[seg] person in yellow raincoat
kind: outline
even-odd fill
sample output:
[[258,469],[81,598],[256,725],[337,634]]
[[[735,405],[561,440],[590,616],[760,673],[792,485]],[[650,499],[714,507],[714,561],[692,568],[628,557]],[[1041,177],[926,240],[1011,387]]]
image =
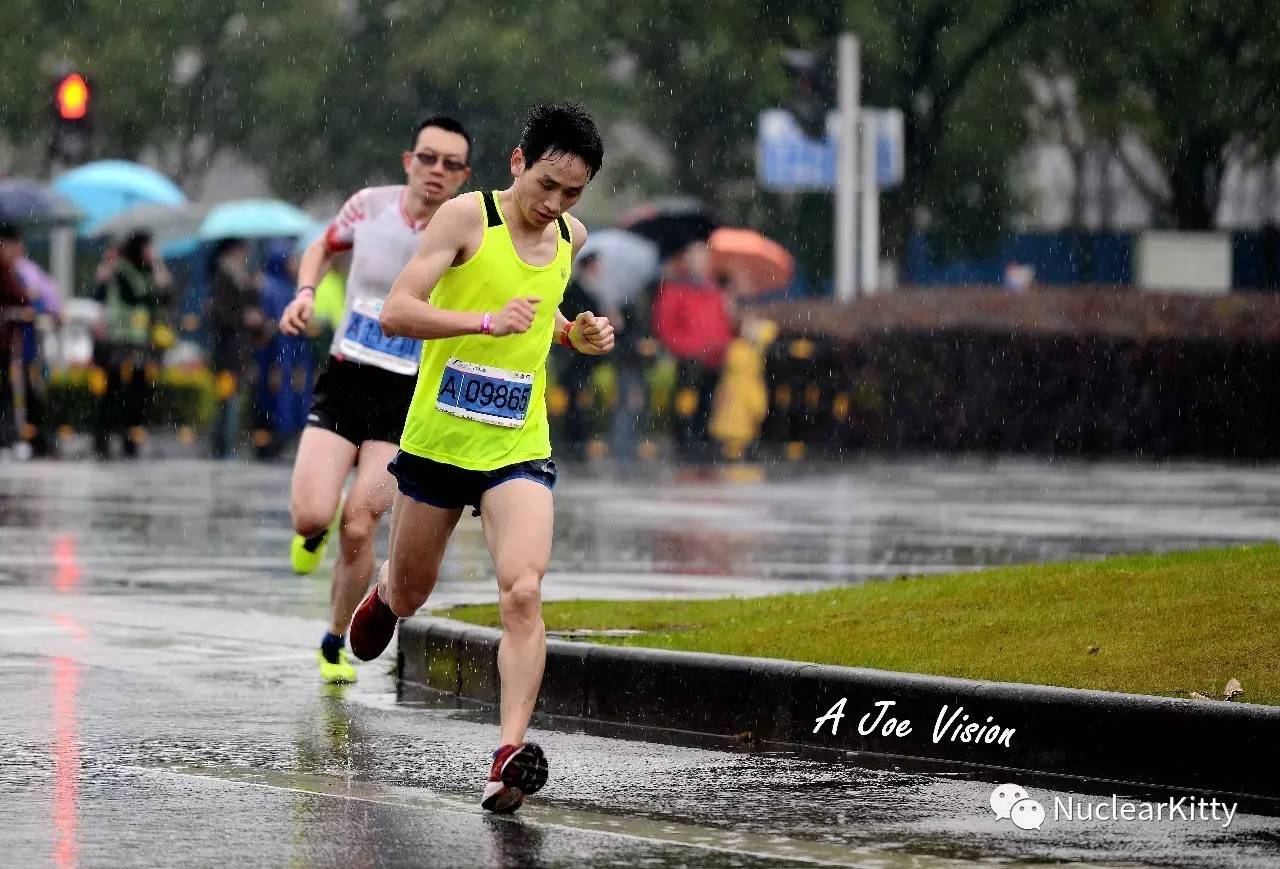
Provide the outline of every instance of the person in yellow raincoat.
[[714,394],[708,431],[712,437],[722,445],[722,456],[735,461],[744,457],[747,449],[757,440],[768,411],[768,391],[765,379],[765,351],[776,335],[777,326],[769,320],[746,321],[739,336],[730,343],[725,354],[721,377]]

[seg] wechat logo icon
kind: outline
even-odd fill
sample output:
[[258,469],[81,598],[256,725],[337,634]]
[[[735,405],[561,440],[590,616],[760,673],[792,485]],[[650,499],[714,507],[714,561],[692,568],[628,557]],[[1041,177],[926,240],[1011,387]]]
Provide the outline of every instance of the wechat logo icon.
[[1000,785],[994,789],[990,797],[990,806],[998,820],[1010,820],[1021,830],[1041,829],[1046,814],[1043,806],[1037,801],[1030,799],[1025,789],[1015,784],[1009,783]]

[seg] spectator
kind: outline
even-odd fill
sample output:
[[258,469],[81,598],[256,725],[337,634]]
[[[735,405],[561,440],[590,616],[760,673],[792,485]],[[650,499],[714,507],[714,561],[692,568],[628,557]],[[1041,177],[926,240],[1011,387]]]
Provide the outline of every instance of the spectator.
[[1035,270],[1033,266],[1019,262],[1014,259],[1006,263],[1004,274],[1004,283],[1008,292],[1017,293],[1025,292],[1031,288],[1035,279]]
[[644,371],[652,363],[657,351],[651,328],[653,301],[657,285],[656,279],[621,304],[620,310],[607,313],[619,338],[609,360],[616,373],[615,399],[610,423],[609,450],[612,456],[626,461],[635,458],[640,435],[646,426],[649,401],[649,387]]
[[725,355],[723,374],[715,391],[708,433],[721,444],[722,455],[728,460],[739,460],[745,457],[758,438],[763,423],[768,413],[768,390],[765,378],[765,352],[777,333],[776,325],[766,320],[747,320],[742,325],[742,335],[730,342]]
[[124,456],[132,458],[145,438],[147,415],[153,399],[154,364],[149,365],[153,329],[162,323],[172,290],[172,279],[162,260],[156,254],[151,234],[141,230],[130,235],[117,251],[109,248],[97,271],[94,298],[104,305],[104,319],[94,349],[95,364],[106,377],[100,382],[94,427],[95,450],[101,459],[110,458],[110,442],[114,434],[122,435]]
[[[568,399],[564,423],[564,442],[561,448],[568,455],[579,459],[584,457],[586,445],[593,435],[594,399],[591,375],[595,367],[596,357],[578,353],[564,353],[553,356],[557,363],[559,384],[566,391]],[[589,288],[599,273],[599,261],[595,255],[587,254],[577,261],[563,297],[560,309],[565,316],[572,319],[585,310],[599,315],[606,315],[597,296]]]
[[15,270],[26,291],[35,315],[34,319],[22,325],[23,339],[22,370],[24,378],[25,416],[33,455],[40,457],[53,455],[56,441],[49,429],[47,409],[47,361],[43,357],[39,324],[43,321],[63,322],[63,305],[60,291],[55,281],[36,263],[25,255],[15,263]]
[[711,278],[710,250],[705,240],[691,244],[670,260],[654,306],[653,324],[656,338],[676,359],[679,365],[678,388],[674,404],[676,446],[683,453],[697,455],[707,446],[707,427],[711,395],[716,386],[725,352],[735,333],[729,298]]
[[212,435],[211,451],[214,458],[225,458],[233,452],[239,438],[241,391],[251,358],[251,348],[264,337],[265,319],[260,308],[261,275],[252,273],[249,268],[249,246],[244,240],[232,238],[220,241],[215,249],[211,263],[210,288],[207,315],[211,344],[211,366],[215,374],[215,386],[218,404]]
[[21,232],[17,226],[9,223],[0,223],[0,448],[7,452],[18,442],[23,406],[19,399],[23,385],[15,376],[21,377],[22,327],[33,315],[28,293],[17,271],[17,263],[26,254]]
[[277,242],[268,248],[264,270],[262,305],[266,344],[254,352],[258,375],[254,396],[255,443],[259,457],[272,459],[305,426],[313,381],[314,362],[308,338],[304,336],[291,337],[281,334],[275,326],[284,310],[295,294],[298,259],[292,250],[293,244]]

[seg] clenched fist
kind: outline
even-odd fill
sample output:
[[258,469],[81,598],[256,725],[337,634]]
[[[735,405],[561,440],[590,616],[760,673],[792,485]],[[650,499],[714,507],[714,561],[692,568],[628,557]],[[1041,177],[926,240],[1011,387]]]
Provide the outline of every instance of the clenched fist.
[[503,307],[492,319],[491,328],[491,336],[498,337],[527,332],[532,325],[538,305],[541,299],[537,297],[518,297],[510,300]]
[[295,297],[286,307],[281,315],[279,323],[281,332],[286,335],[291,336],[305,334],[314,310],[314,298],[312,293],[304,293]]
[[612,351],[614,344],[614,329],[608,318],[595,316],[591,311],[578,313],[569,332],[569,341],[578,352],[588,355],[602,355]]

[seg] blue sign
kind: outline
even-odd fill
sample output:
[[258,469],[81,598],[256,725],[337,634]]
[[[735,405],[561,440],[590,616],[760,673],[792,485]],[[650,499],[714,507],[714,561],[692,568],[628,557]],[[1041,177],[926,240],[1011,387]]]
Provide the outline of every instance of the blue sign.
[[[777,108],[761,113],[758,124],[757,149],[757,170],[762,187],[779,192],[830,191],[835,188],[837,172],[837,145],[832,132],[835,128],[834,115],[828,119],[828,135],[822,140],[811,139],[798,126],[789,112]],[[903,116],[899,110],[863,109],[864,118],[875,124],[877,184],[881,190],[901,184],[903,174]]]

